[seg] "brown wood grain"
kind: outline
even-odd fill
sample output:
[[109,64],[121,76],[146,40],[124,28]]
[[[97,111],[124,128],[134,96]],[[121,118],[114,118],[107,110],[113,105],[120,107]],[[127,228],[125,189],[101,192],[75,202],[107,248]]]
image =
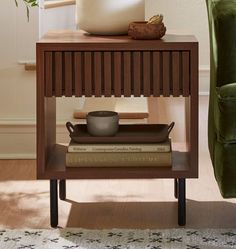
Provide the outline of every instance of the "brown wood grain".
[[176,51],[175,51],[173,52],[172,53],[172,73],[173,79],[172,77],[173,83],[172,81],[173,89],[173,96],[176,97],[180,95],[181,94],[180,83],[180,53]]
[[45,90],[46,86],[45,85],[46,81],[45,74],[45,65],[46,67],[45,55],[44,51],[37,43],[36,48],[36,63],[37,69],[36,73],[37,81],[37,90],[36,95],[37,99],[36,108],[36,114],[37,118],[36,127],[36,137],[37,141],[36,145],[37,159],[37,177],[40,178],[45,174],[46,163],[45,156],[45,111],[44,100],[46,95]]
[[189,96],[190,86],[190,61],[189,52],[183,52],[182,55],[182,60],[183,66],[182,68],[183,72],[182,70],[183,84],[183,96],[185,97]]
[[194,177],[190,171],[188,163],[189,153],[182,152],[173,152],[173,163],[172,167],[109,167],[88,167],[84,168],[80,167],[72,168],[65,166],[65,154],[67,150],[67,146],[57,145],[55,146],[52,152],[53,155],[50,159],[47,170],[45,173],[45,178],[55,177],[58,179],[63,179],[64,176],[68,179],[129,179],[152,178],[167,178],[171,177],[175,178],[180,174],[184,177],[190,178]]
[[124,59],[123,63],[124,69],[123,67],[124,73],[124,93],[123,93],[125,97],[130,97],[131,95],[132,90],[131,89],[131,53],[129,52],[124,52],[123,61]]
[[[192,36],[166,36],[160,41],[138,41],[132,40],[125,36],[112,37],[90,36],[80,32],[51,32],[37,44],[37,172],[37,177],[41,179],[91,178],[160,178],[165,177],[174,178],[197,177],[198,173],[198,44]],[[142,95],[149,96],[157,96],[162,95],[169,97],[172,93],[176,96],[186,95],[186,128],[188,152],[179,154],[174,151],[172,168],[167,169],[155,168],[145,168],[140,169],[128,167],[124,169],[117,168],[111,169],[99,168],[99,170],[90,168],[86,169],[66,169],[65,164],[65,150],[55,146],[56,130],[56,105],[55,96],[88,96],[92,95],[109,97],[121,93],[127,96],[133,95],[138,97]],[[61,62],[60,53],[64,55],[64,61]],[[61,86],[60,78],[62,78],[62,88]]]
[[189,35],[181,35],[168,34],[164,36],[161,40],[136,40],[132,39],[128,36],[109,36],[89,35],[82,31],[75,31],[63,30],[65,31],[57,30],[46,33],[39,42],[44,48],[46,51],[49,47],[53,47],[53,51],[60,50],[62,46],[67,51],[126,51],[167,51],[174,50],[179,51],[190,50],[193,44],[197,42],[196,37]]
[[117,97],[121,97],[122,80],[122,71],[121,56],[121,52],[114,52],[114,72],[113,76],[114,88],[114,96]]
[[102,53],[100,52],[94,52],[94,94],[96,97],[100,97],[102,94]]
[[198,174],[198,161],[199,159],[198,144],[199,136],[198,138],[199,131],[198,133],[199,125],[199,115],[198,117],[199,109],[199,94],[198,96],[199,88],[199,75],[198,64],[199,66],[198,57],[198,44],[194,44],[191,51],[190,60],[190,78],[191,82],[190,89],[189,95],[190,93],[190,107],[189,105],[190,111],[189,133],[190,141],[189,140],[190,153],[191,170],[196,176],[197,178]]
[[170,66],[171,61],[170,58],[170,53],[168,50],[167,52],[163,52],[163,68],[162,66],[163,72],[163,96],[166,97],[170,96],[170,73],[171,75]]
[[161,67],[162,65],[161,56],[160,52],[155,51],[154,53],[153,51],[153,60],[152,64],[153,70],[152,69],[153,79],[153,96],[156,97],[160,96],[161,92],[162,73],[162,69]]
[[53,65],[53,56],[52,52],[46,52],[45,55],[45,83],[46,89],[45,87],[46,92],[46,96],[51,97],[49,96],[53,96]]
[[45,125],[44,129],[45,133],[45,156],[46,164],[47,164],[51,156],[51,152],[54,148],[56,143],[56,132],[51,132],[52,130],[56,130],[56,99],[55,97],[45,98],[45,108],[44,106],[45,112]]
[[72,76],[72,53],[70,52],[65,52],[64,55],[64,67],[65,71],[64,72],[65,88],[65,96],[67,97],[71,97],[73,95],[72,92],[72,87],[73,89],[72,83],[73,85]]
[[74,73],[73,71],[75,84],[74,95],[77,97],[81,97],[82,95],[82,91],[83,79],[82,74],[83,76],[82,61],[82,57],[81,52],[75,52],[74,55]]
[[92,56],[91,52],[84,52],[84,92],[85,96],[90,97],[92,96]]
[[132,85],[133,87],[133,94],[135,97],[139,97],[141,94],[141,61],[141,53],[136,51],[132,53],[133,57],[132,65],[133,65],[132,71],[133,75],[132,79],[133,79]]
[[62,95],[62,85],[63,77],[62,73],[63,69],[62,60],[62,53],[60,52],[55,52],[55,96],[57,97],[61,97]]
[[143,74],[143,94],[145,97],[149,97],[151,94],[151,83],[152,85],[151,78],[151,55],[149,51],[145,51],[144,53],[143,51],[143,68],[142,66]]
[[110,97],[112,93],[111,88],[112,84],[111,80],[112,81],[111,63],[111,52],[104,52],[104,68],[103,66],[104,74],[104,96],[106,97]]

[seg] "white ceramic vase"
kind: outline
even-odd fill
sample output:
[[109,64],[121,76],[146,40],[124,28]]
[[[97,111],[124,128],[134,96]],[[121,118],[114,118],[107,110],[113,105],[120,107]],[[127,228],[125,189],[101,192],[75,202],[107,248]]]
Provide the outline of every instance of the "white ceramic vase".
[[144,21],[145,15],[145,11],[144,0],[77,0],[77,27],[80,29],[92,34],[109,35],[126,34],[128,30],[128,26],[130,22],[137,21]]

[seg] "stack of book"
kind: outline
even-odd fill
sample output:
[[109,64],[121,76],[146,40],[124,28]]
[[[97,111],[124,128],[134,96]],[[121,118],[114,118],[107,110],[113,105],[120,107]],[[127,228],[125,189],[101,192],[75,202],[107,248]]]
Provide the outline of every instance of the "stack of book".
[[68,147],[68,151],[66,154],[66,165],[69,167],[120,167],[124,166],[140,167],[147,166],[155,167],[153,166],[162,167],[171,167],[172,161],[171,144],[171,140],[167,139],[166,141],[158,143],[135,143],[127,144],[115,143],[97,144],[91,143],[81,144],[71,141]]

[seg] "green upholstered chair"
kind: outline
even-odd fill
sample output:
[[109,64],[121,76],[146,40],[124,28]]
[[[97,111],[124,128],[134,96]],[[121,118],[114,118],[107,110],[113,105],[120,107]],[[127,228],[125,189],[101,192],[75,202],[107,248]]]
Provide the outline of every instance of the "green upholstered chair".
[[236,197],[236,0],[206,0],[208,10],[211,54],[211,69],[210,92],[208,127],[208,133],[209,149],[214,169],[215,177],[218,183],[222,196],[226,198]]

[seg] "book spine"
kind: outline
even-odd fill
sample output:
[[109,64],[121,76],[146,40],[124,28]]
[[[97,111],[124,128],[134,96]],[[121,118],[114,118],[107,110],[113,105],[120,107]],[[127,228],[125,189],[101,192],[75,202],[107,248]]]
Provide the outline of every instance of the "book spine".
[[125,166],[127,167],[132,166],[136,167],[145,166],[166,166],[170,167],[172,162],[171,157],[171,152],[159,153],[147,153],[142,153],[66,153],[66,165],[69,167],[120,167]]
[[70,153],[77,152],[84,152],[88,153],[93,152],[130,152],[128,153],[133,152],[135,153],[140,152],[170,152],[170,144],[161,144],[145,145],[147,144],[139,145],[135,145],[131,144],[133,145],[70,145],[68,148],[68,152],[72,152]]

